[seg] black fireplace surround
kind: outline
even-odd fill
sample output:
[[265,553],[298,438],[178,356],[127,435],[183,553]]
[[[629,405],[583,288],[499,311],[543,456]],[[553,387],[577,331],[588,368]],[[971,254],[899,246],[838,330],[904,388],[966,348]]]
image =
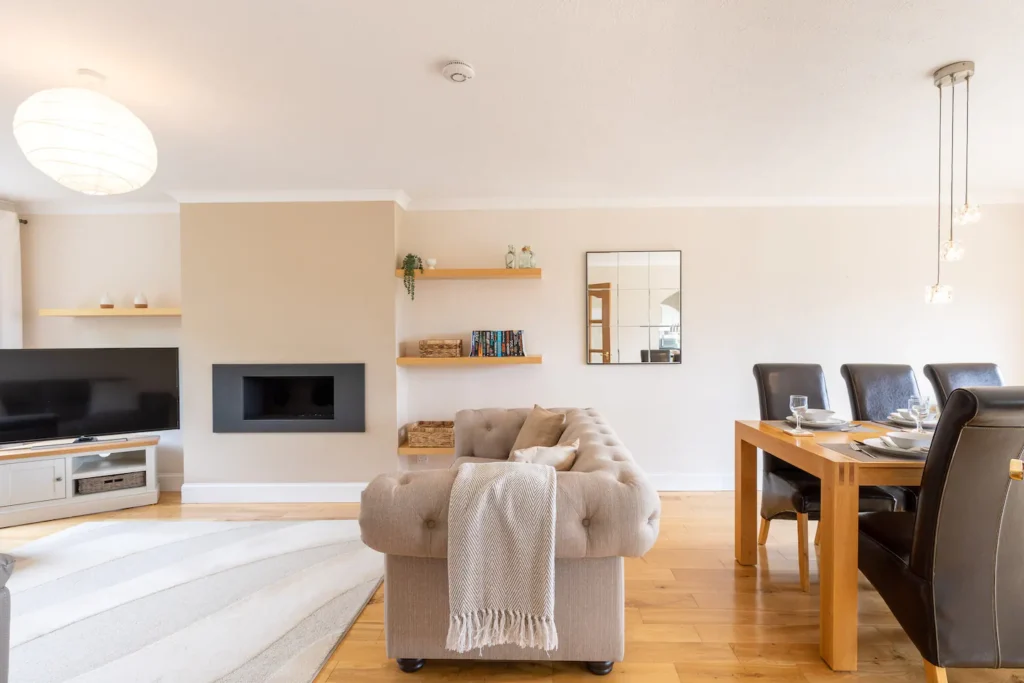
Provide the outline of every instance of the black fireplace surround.
[[365,364],[214,364],[213,369],[213,431],[217,433],[240,432],[365,432]]

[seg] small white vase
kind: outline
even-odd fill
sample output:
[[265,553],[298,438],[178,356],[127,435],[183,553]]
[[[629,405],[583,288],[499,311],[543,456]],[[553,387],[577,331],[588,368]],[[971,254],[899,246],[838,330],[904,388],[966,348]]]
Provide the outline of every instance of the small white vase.
[[141,291],[135,297],[133,303],[135,308],[148,308],[148,302],[145,296]]
[[437,260],[433,258],[429,258],[425,260],[427,270],[434,270],[437,264]]
[[114,304],[111,298],[108,293],[104,293],[101,298],[99,304],[101,308],[114,308]]

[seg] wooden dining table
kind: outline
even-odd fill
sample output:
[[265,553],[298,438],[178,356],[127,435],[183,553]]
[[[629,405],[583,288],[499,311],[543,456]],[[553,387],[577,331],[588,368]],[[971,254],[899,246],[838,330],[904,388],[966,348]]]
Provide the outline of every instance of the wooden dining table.
[[819,562],[820,606],[820,652],[824,661],[835,671],[857,671],[858,603],[858,533],[859,487],[879,485],[920,486],[924,459],[875,458],[845,449],[843,445],[897,429],[869,422],[858,422],[866,431],[816,431],[808,436],[795,437],[783,432],[783,426],[764,421],[735,421],[735,558],[740,565],[757,565],[758,485],[757,449],[761,449],[821,479],[821,544]]

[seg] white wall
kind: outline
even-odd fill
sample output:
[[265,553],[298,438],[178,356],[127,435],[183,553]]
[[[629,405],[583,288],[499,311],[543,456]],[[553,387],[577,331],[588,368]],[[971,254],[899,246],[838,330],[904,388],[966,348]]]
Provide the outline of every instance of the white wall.
[[[605,413],[642,465],[666,487],[725,488],[732,486],[733,420],[759,415],[751,366],[757,362],[818,362],[825,368],[833,407],[848,416],[848,399],[838,368],[845,362],[911,363],[930,394],[920,367],[929,362],[994,361],[1001,365],[1007,382],[1024,384],[1024,266],[1024,206],[991,206],[980,225],[959,231],[968,253],[964,262],[947,266],[944,280],[955,287],[955,302],[943,308],[924,304],[924,291],[934,280],[935,231],[933,210],[924,207],[647,209],[623,210],[409,212],[403,217],[397,250],[437,258],[439,267],[502,267],[507,244],[531,244],[545,273],[541,281],[440,281],[419,283],[414,303],[400,292],[398,338],[409,345],[424,337],[468,336],[472,329],[525,329],[530,353],[544,353],[544,365],[470,370],[406,369],[408,419],[449,419],[459,408],[491,406],[594,406]],[[584,364],[585,254],[587,250],[682,249],[682,366],[588,366]]]
[[[179,318],[42,318],[37,315],[40,308],[80,308],[97,306],[104,292],[108,292],[118,306],[130,306],[137,291],[145,292],[151,306],[179,306],[181,299],[179,225],[178,214],[141,214],[135,215],[27,215],[28,225],[21,227],[24,344],[26,348],[116,347],[178,347],[181,323]],[[183,464],[181,430],[162,432],[157,460],[163,489],[170,490],[180,487]]]

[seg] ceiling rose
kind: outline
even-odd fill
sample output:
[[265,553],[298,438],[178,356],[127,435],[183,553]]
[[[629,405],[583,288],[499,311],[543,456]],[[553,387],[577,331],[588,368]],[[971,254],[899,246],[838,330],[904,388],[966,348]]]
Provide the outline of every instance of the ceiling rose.
[[90,195],[109,195],[126,193],[141,188],[150,180],[157,168],[157,149],[152,135],[147,126],[126,107],[103,94],[87,88],[67,87],[41,91],[29,97],[16,110],[13,121],[13,132],[19,147],[33,166],[65,187]]

